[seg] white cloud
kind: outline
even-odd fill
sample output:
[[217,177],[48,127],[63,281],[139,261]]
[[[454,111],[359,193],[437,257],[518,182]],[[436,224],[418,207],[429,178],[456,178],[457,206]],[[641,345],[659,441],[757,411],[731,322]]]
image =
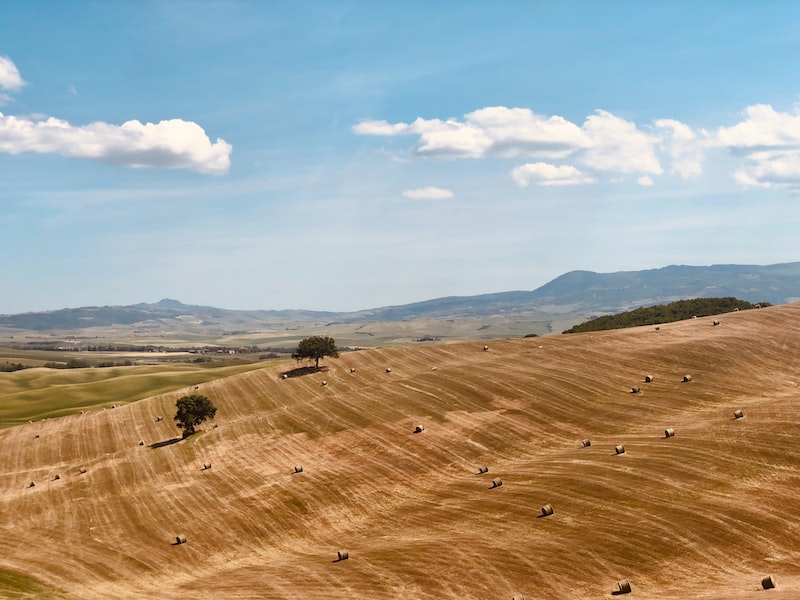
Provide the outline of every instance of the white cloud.
[[11,91],[17,91],[23,87],[26,83],[22,78],[16,66],[11,59],[5,56],[0,56],[0,88]]
[[520,187],[527,187],[528,185],[555,186],[578,185],[596,182],[594,178],[588,176],[573,166],[567,165],[557,165],[541,162],[524,164],[512,170],[511,176]]
[[790,113],[777,111],[771,106],[764,103],[747,107],[744,111],[745,119],[732,127],[722,127],[717,130],[715,140],[716,144],[728,149],[734,156],[740,157],[743,163],[741,167],[734,175],[734,179],[741,185],[748,187],[782,188],[800,192],[800,115],[797,111]]
[[435,200],[452,198],[454,194],[451,190],[442,188],[432,187],[424,187],[426,188],[421,188],[406,190],[402,192],[403,196],[410,199],[421,199],[425,200],[428,199]]
[[589,144],[589,140],[578,126],[559,116],[544,117],[526,108],[510,108],[498,106],[483,108],[467,114],[463,120],[451,119],[446,120],[417,118],[412,124],[400,123],[391,124],[385,121],[363,121],[352,128],[354,133],[364,135],[401,135],[414,134],[419,136],[419,142],[415,150],[416,154],[449,158],[465,158],[537,156],[548,158],[562,158]]
[[662,144],[666,149],[672,160],[670,171],[685,179],[699,176],[702,172],[705,147],[707,143],[699,138],[697,134],[687,125],[676,120],[670,119],[659,119],[654,122],[655,127],[662,132]]
[[637,179],[637,183],[642,186],[647,187],[651,187],[655,184],[654,183],[652,178],[648,176],[642,176]]
[[639,130],[634,123],[623,119],[603,110],[599,110],[585,119],[583,129],[591,140],[591,145],[582,157],[583,163],[597,170],[630,173],[644,173],[661,174],[663,170],[655,154],[655,146],[658,139]]
[[54,153],[67,157],[92,159],[128,167],[147,167],[177,169],[188,169],[203,173],[220,174],[229,171],[232,146],[220,138],[212,143],[202,128],[196,123],[175,119],[143,124],[136,120],[127,121],[120,126],[99,122],[83,126],[74,126],[67,122],[52,117],[38,120],[30,117],[5,116],[0,112],[0,152],[14,154],[25,152]]

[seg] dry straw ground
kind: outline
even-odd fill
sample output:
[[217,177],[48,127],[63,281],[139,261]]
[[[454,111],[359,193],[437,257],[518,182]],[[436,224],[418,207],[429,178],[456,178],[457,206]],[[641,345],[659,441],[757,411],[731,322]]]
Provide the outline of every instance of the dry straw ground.
[[[182,390],[116,408],[26,424],[0,431],[0,597],[127,598],[180,598],[199,594],[212,598],[388,599],[393,598],[606,598],[626,578],[637,598],[800,598],[800,303],[725,315],[717,328],[710,318],[620,331],[492,342],[491,352],[469,343],[364,351],[327,361],[327,373],[280,380],[285,363],[200,385],[218,407],[217,425],[184,441],[161,445],[178,434],[169,416]],[[482,464],[504,485],[489,491],[487,477],[476,474]],[[629,385],[652,373],[655,380],[633,396]],[[761,591],[761,578],[773,574],[776,589]],[[554,515],[537,519],[544,504],[555,507]],[[627,453],[615,456],[615,445],[624,443]],[[675,428],[676,437],[664,438],[665,428]],[[335,561],[345,548],[350,560]],[[740,407],[746,417],[732,418]]]

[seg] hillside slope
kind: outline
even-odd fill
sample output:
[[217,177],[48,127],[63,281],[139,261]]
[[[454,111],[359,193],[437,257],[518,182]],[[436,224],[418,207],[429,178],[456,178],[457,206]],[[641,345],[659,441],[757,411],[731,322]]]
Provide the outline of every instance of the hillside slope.
[[[0,432],[0,596],[20,597],[30,577],[28,597],[101,598],[179,598],[199,594],[215,598],[387,599],[392,598],[605,598],[626,577],[638,598],[795,598],[800,596],[800,445],[800,360],[800,303],[719,316],[720,327],[703,318],[654,327],[494,342],[487,351],[472,343],[362,351],[327,361],[328,372],[281,381],[279,365],[199,385],[218,407],[216,427],[178,443],[159,445],[178,433],[171,421],[179,391],[116,408],[18,426]],[[773,574],[778,588],[760,592],[761,576]],[[547,502],[556,509],[552,516],[536,518]],[[333,562],[339,550],[349,550],[350,560]],[[187,544],[171,545],[178,534],[187,534]],[[494,477],[502,478],[503,486],[488,489]],[[625,444],[626,454],[615,455],[616,444]],[[742,409],[746,417],[734,420],[733,410]]]

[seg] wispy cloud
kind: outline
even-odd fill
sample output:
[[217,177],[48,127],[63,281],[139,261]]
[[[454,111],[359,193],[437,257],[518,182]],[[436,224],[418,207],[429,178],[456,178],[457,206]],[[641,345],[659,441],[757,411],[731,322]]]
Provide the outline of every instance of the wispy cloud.
[[428,186],[428,187],[406,190],[401,193],[406,198],[418,200],[435,200],[448,199],[454,197],[454,193],[448,189]]
[[586,184],[595,182],[595,179],[583,173],[574,166],[566,165],[557,165],[541,162],[525,164],[515,168],[511,173],[512,178],[521,188],[532,184],[546,186],[558,186]]
[[10,58],[5,56],[0,56],[0,88],[10,91],[19,91],[26,83],[22,78],[16,66]]
[[[44,154],[51,153],[73,158],[91,159],[126,167],[140,168],[144,167],[174,169],[187,169],[206,174],[223,174],[229,171],[232,146],[222,139],[211,142],[204,129],[195,122],[178,119],[163,120],[157,123],[142,123],[137,120],[130,120],[118,125],[101,122],[78,126],[57,118],[37,115],[17,116],[0,114],[0,152],[10,154],[30,152]],[[13,62],[7,57],[0,56],[0,88],[12,91],[20,90],[26,84]],[[11,100],[8,95],[0,93],[0,105]],[[77,90],[71,85],[68,92],[77,96]]]

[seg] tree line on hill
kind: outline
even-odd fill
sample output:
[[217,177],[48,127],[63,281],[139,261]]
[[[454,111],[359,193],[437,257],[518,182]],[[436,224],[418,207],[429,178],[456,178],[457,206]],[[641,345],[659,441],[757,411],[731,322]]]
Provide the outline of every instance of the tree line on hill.
[[643,307],[617,314],[598,317],[577,325],[563,332],[564,334],[606,330],[648,325],[655,325],[688,319],[694,317],[708,316],[740,310],[769,306],[768,301],[755,304],[732,297],[700,298],[676,301],[665,305]]

